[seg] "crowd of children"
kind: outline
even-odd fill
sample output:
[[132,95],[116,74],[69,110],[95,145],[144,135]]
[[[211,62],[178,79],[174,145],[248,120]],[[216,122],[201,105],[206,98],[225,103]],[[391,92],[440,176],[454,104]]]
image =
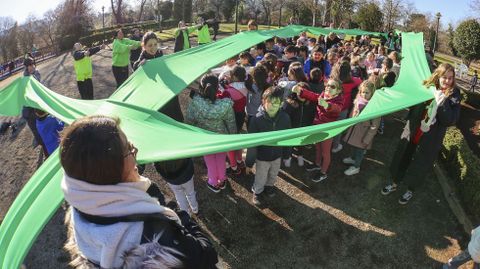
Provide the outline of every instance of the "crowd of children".
[[[358,116],[368,104],[376,89],[386,86],[391,87],[399,73],[401,57],[397,51],[391,51],[388,55],[386,48],[381,45],[372,45],[367,37],[346,42],[333,33],[315,38],[303,33],[300,36],[288,39],[279,38],[269,39],[227,60],[224,66],[213,69],[200,80],[200,90],[192,92],[192,100],[187,109],[186,122],[211,131],[226,134],[263,132],[316,125]],[[313,163],[305,164],[304,156],[306,147],[275,147],[263,145],[246,150],[246,158],[242,157],[245,150],[238,150],[204,156],[208,174],[207,188],[217,193],[226,187],[228,176],[235,177],[244,172],[248,174],[255,170],[255,179],[252,186],[252,202],[260,205],[263,195],[271,196],[275,194],[274,183],[281,166],[291,167],[292,157],[296,157],[298,166],[311,172],[311,180],[316,183],[326,179],[331,161],[331,154],[340,151],[343,147],[343,143],[350,146],[351,154],[342,161],[349,166],[344,173],[349,176],[359,173],[362,161],[367,150],[371,148],[374,138],[381,124],[380,118],[357,124],[338,136],[315,144],[316,157]]]
[[[359,116],[379,88],[392,87],[400,74],[401,56],[396,50],[402,45],[389,37],[385,45],[373,45],[368,35],[348,41],[343,40],[333,33],[326,36],[308,37],[306,32],[299,36],[287,39],[281,38],[270,39],[227,60],[224,66],[206,74],[200,79],[200,87],[190,94],[191,99],[184,118],[177,98],[174,98],[159,111],[175,119],[215,133],[228,134],[267,132],[327,123]],[[207,188],[216,193],[226,188],[229,178],[254,172],[255,176],[252,186],[252,203],[260,205],[265,196],[275,197],[275,182],[281,166],[290,167],[293,157],[297,159],[297,165],[310,172],[310,179],[316,183],[327,180],[331,161],[331,154],[341,151],[345,145],[349,145],[349,155],[341,161],[349,166],[343,173],[348,176],[358,174],[366,152],[371,148],[375,135],[383,132],[384,121],[381,117],[356,124],[343,133],[315,144],[315,160],[305,165],[306,146],[291,147],[257,146],[246,150],[246,158],[242,149],[203,156],[207,169]],[[453,67],[442,64],[424,84],[436,87],[434,102],[421,104],[411,108],[406,127],[408,133],[401,136],[407,140],[399,144],[391,166],[392,181],[382,190],[382,194],[387,195],[395,191],[398,183],[405,177],[408,189],[398,202],[405,204],[413,197],[413,188],[419,185],[418,172],[424,175],[433,162],[442,140],[447,126],[454,124],[458,119],[460,97],[455,86]],[[140,39],[137,32],[135,40],[126,39],[120,29],[115,35],[112,68],[118,87],[128,78],[129,70],[128,63],[135,70],[150,60],[164,55],[157,45],[159,41],[154,33],[148,32]],[[167,181],[175,196],[180,210],[198,215],[199,209],[193,182],[194,166],[191,158],[154,163],[156,171]],[[24,116],[27,120],[37,142],[41,143],[47,157],[58,147],[63,123],[43,111],[24,107]],[[83,99],[93,99],[92,73],[90,56],[104,47],[85,49],[77,42],[73,53],[79,89]],[[177,32],[176,51],[189,48],[188,33],[196,28],[203,37],[201,44],[210,42],[207,24],[202,19],[198,25],[190,29],[181,24]],[[40,81],[40,75],[29,57],[25,62],[25,76],[33,76]],[[256,24],[251,22],[248,29],[256,30]],[[137,56],[132,59],[132,52],[139,48]],[[145,166],[139,166],[138,170],[142,173]],[[413,153],[416,147],[420,153]]]

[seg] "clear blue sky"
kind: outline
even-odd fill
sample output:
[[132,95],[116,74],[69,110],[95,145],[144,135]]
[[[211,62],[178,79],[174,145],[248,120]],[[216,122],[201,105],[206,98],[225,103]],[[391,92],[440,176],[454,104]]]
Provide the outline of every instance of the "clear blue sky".
[[[422,12],[429,12],[432,14],[439,12],[442,14],[442,24],[446,25],[450,22],[454,24],[461,20],[474,15],[469,6],[470,0],[417,0],[412,1],[417,9]],[[39,17],[48,10],[56,7],[62,0],[0,0],[0,16],[10,16],[21,23],[26,19],[29,14],[33,14]],[[104,5],[108,9],[110,5],[110,0],[91,0],[94,4],[94,8],[97,12],[101,12],[101,6]]]

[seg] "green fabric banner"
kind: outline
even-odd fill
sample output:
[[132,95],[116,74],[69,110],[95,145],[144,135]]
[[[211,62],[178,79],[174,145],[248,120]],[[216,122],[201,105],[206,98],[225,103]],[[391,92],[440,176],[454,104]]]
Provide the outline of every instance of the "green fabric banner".
[[[403,33],[402,69],[398,81],[392,88],[378,90],[360,116],[326,124],[287,130],[264,133],[233,135],[224,135],[212,133],[189,125],[177,122],[156,111],[193,81],[212,68],[234,55],[274,36],[286,37],[296,35],[306,30],[315,34],[333,30],[299,26],[290,26],[276,30],[245,32],[211,43],[152,60],[141,67],[108,99],[91,101],[68,98],[51,91],[31,77],[20,78],[0,92],[0,115],[18,115],[24,105],[43,109],[68,124],[78,118],[86,115],[99,114],[118,116],[121,120],[121,126],[127,136],[139,149],[138,160],[142,163],[202,155],[236,149],[246,148],[264,144],[271,145],[298,145],[310,144],[335,136],[354,124],[394,112],[433,98],[432,89],[428,90],[421,85],[422,81],[430,75],[423,48],[423,34]],[[59,163],[58,149],[35,173],[11,206],[0,227],[0,268],[18,268],[37,236],[55,212],[63,199],[60,184],[63,172]],[[358,30],[334,30],[338,33],[368,33]]]

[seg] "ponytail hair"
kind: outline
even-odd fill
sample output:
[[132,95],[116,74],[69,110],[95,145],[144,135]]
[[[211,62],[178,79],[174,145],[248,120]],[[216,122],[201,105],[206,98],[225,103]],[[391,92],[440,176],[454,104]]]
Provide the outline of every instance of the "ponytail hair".
[[218,88],[219,82],[217,77],[213,74],[205,74],[202,78],[200,82],[200,86],[199,95],[205,99],[209,99],[212,103],[216,101],[216,96]]

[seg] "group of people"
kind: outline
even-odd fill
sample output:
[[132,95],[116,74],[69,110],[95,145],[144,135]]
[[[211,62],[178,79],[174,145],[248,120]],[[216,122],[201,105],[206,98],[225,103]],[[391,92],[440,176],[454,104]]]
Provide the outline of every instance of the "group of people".
[[[63,125],[48,124],[60,143],[60,158],[65,174],[62,185],[66,200],[71,206],[73,232],[68,246],[75,259],[74,265],[79,266],[88,264],[108,268],[115,267],[136,268],[150,264],[160,264],[167,268],[214,268],[218,260],[212,244],[192,218],[201,211],[194,186],[194,167],[192,158],[158,162],[154,163],[155,169],[169,185],[178,203],[167,203],[155,183],[142,176],[145,165],[136,165],[137,150],[120,128],[118,119],[104,116],[91,116],[75,121],[58,136]],[[322,124],[360,115],[378,89],[392,87],[400,74],[401,60],[397,43],[391,50],[382,45],[373,45],[367,35],[351,40],[343,40],[334,33],[316,38],[303,33],[298,37],[270,39],[227,60],[224,65],[204,75],[200,80],[200,87],[190,94],[191,99],[184,116],[176,97],[159,111],[172,118],[216,133],[230,134],[266,132]],[[327,180],[332,154],[341,151],[348,144],[349,154],[341,161],[349,166],[344,172],[349,177],[359,173],[365,154],[384,125],[383,120],[378,118],[356,124],[337,136],[314,144],[315,158],[314,163],[306,163],[304,156],[312,148],[308,146],[289,147],[259,146],[244,150],[235,150],[203,156],[207,169],[207,188],[217,194],[227,187],[229,178],[237,178],[242,174],[255,174],[251,188],[253,204],[258,205],[276,195],[275,183],[281,167],[291,167],[293,158],[310,173],[310,179],[316,183]],[[402,181],[406,183],[405,193],[400,196],[399,204],[408,204],[431,168],[439,152],[447,127],[455,124],[459,117],[460,107],[460,93],[455,84],[455,70],[450,64],[441,64],[424,83],[426,89],[434,87],[434,99],[409,108],[406,124],[390,166],[390,178],[380,193],[387,195],[396,191]],[[149,60],[164,55],[158,48],[159,41],[153,32],[146,33],[140,41],[123,37],[123,32],[118,30],[113,46],[113,71],[118,87],[128,78],[128,64],[135,70]],[[94,99],[91,89],[91,55],[99,51],[102,47],[85,49],[76,43],[74,55],[77,81],[83,99]],[[192,30],[181,24],[176,34],[185,49],[190,44],[185,37]],[[35,111],[37,116],[36,129],[43,130],[39,121],[54,118],[41,111]],[[25,69],[25,75],[40,76],[34,67]],[[130,58],[132,51],[141,47],[136,61]],[[256,24],[250,21],[249,30],[256,30]],[[470,253],[473,258],[479,253]]]

